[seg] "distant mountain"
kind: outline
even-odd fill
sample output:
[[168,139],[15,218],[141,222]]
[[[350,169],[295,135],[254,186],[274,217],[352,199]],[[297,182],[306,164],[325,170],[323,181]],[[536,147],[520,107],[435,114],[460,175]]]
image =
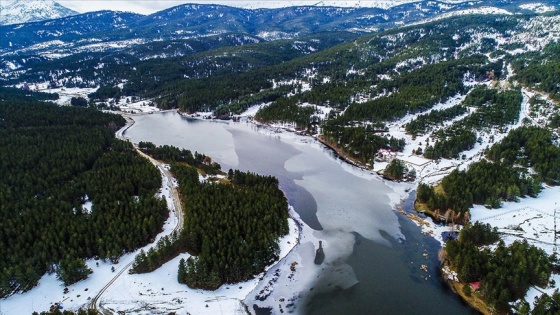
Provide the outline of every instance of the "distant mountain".
[[32,22],[61,18],[73,15],[79,14],[79,13],[63,6],[56,2],[51,0],[17,0],[13,1],[4,1],[4,3],[0,4],[0,25],[5,25]]
[[53,20],[13,25],[0,25],[0,33],[3,37],[0,44],[0,51],[6,48],[9,50],[23,48],[38,44],[42,47],[48,47],[54,44],[58,47],[63,48],[68,45],[79,45],[86,40],[89,43],[111,40],[116,37],[124,37],[121,35],[108,35],[114,32],[123,31],[127,34],[131,25],[144,16],[139,14],[131,13],[108,11],[97,11]]
[[496,0],[452,2],[426,0],[412,3],[406,3],[387,8],[355,7],[303,6],[270,9],[246,9],[220,5],[184,4],[148,15],[108,11],[93,12],[54,20],[40,22],[0,26],[0,54],[36,54],[54,45],[60,48],[59,55],[66,55],[74,53],[78,47],[98,47],[102,42],[109,46],[128,46],[139,43],[167,40],[182,40],[196,37],[230,33],[245,34],[267,40],[294,38],[320,32],[330,31],[350,32],[358,34],[369,33],[431,19],[441,16],[472,14],[506,14],[533,13],[558,9],[557,0],[540,0],[538,4],[525,0]]

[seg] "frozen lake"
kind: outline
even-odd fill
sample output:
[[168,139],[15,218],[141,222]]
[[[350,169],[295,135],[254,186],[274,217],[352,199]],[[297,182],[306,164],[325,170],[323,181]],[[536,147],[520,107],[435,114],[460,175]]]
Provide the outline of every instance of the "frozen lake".
[[[349,166],[312,139],[285,132],[276,133],[247,123],[228,123],[186,119],[173,111],[149,115],[133,116],[136,123],[124,134],[134,142],[149,141],[159,145],[168,144],[211,155],[226,171],[230,168],[276,176],[289,201],[304,223],[301,243],[275,268],[271,269],[257,287],[245,300],[249,308],[259,313],[291,312],[301,314],[463,314],[474,313],[442,284],[437,275],[437,242],[421,234],[419,228],[393,210],[393,205],[401,199],[394,190],[372,173]],[[315,252],[320,240],[323,244],[325,259],[320,265],[314,264]],[[422,263],[428,266],[428,273],[419,269]]]

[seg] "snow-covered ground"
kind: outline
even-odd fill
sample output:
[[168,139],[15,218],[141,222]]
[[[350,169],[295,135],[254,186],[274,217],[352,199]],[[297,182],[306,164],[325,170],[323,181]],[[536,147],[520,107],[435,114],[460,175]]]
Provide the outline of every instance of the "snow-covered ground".
[[[558,240],[557,231],[560,220],[560,186],[551,187],[546,185],[543,190],[536,199],[530,197],[522,198],[517,202],[506,202],[502,203],[502,208],[498,209],[488,209],[484,206],[476,205],[470,210],[472,222],[478,221],[483,223],[487,223],[497,228],[507,246],[515,241],[527,240],[528,243],[544,250],[547,254],[551,255],[558,252]],[[544,294],[552,295],[560,283],[560,275],[552,273],[551,278],[555,284],[550,284],[544,288],[531,287],[526,294],[525,299],[531,306],[536,298]]]
[[482,6],[484,7],[472,8],[466,9],[449,12],[442,14],[436,17],[409,24],[410,25],[417,25],[435,21],[455,16],[468,15],[478,14],[489,15],[512,15],[512,13],[504,9],[495,7],[487,6]]
[[249,108],[244,112],[240,115],[246,117],[252,116],[250,117],[254,117],[258,111],[259,110],[262,108],[271,104],[271,102],[267,102],[269,103],[264,103],[260,105],[256,105]]
[[[59,99],[54,102],[62,106],[65,105],[70,105],[72,97],[81,97],[88,100],[88,94],[95,92],[98,88],[63,88],[65,87],[50,88],[49,82],[45,82],[41,83],[35,83],[33,84],[21,83],[14,86],[18,88],[22,88],[26,86],[32,91],[51,93],[55,93],[59,94]],[[77,80],[81,83],[81,78]]]
[[[246,314],[245,308],[242,301],[258,284],[264,274],[258,275],[253,279],[245,282],[233,284],[225,284],[214,291],[199,290],[193,289],[177,282],[177,270],[180,259],[187,259],[190,255],[185,253],[175,258],[153,272],[145,274],[123,274],[105,293],[100,300],[100,306],[114,313],[121,312],[128,314],[168,314],[173,311],[179,314]],[[289,218],[290,233],[279,240],[281,258],[285,257],[298,242],[299,231],[295,220]],[[277,264],[272,264],[269,268],[276,268]],[[279,265],[284,261],[280,260]]]
[[540,2],[536,2],[534,3],[528,3],[519,5],[519,9],[520,8],[528,10],[531,10],[537,13],[542,13],[546,12],[553,11],[556,9],[554,6],[550,6]]
[[[549,285],[545,288],[530,287],[525,296],[525,301],[527,301],[531,306],[535,302],[537,297],[539,297],[545,293],[549,295],[550,296],[557,290],[559,290],[560,280],[560,275],[558,274],[552,274],[549,280]],[[553,284],[550,283],[554,280]]]
[[[336,258],[341,256],[348,257],[353,250],[352,246],[341,247],[340,244],[353,243],[353,236],[349,234],[337,233],[338,240],[331,236],[330,240],[323,243],[324,253],[334,253],[327,256],[322,264],[314,264],[315,252],[319,245],[319,240],[329,239],[325,232],[313,230],[306,225],[302,225],[300,244],[290,254],[271,270],[265,281],[260,282],[247,296],[247,301],[262,308],[270,308],[273,314],[279,314],[285,312],[296,312],[296,301],[304,299],[312,292],[308,289],[313,286],[320,274],[322,279],[326,279],[344,289],[348,288],[358,283],[351,267]],[[322,284],[316,284],[315,287],[320,288]]]
[[135,113],[133,114],[142,113],[151,113],[161,111],[152,101],[153,100],[148,100],[132,101],[132,97],[128,96],[127,97],[121,98],[117,104],[122,112],[129,113]]
[[557,241],[556,232],[557,223],[560,224],[560,186],[551,187],[546,185],[542,192],[535,198],[528,197],[520,198],[518,202],[503,202],[501,209],[488,209],[481,205],[476,205],[470,210],[472,222],[479,221],[483,223],[489,223],[492,227],[497,227],[507,245],[508,244],[525,239],[530,243],[545,250],[549,255],[557,251],[556,244]]

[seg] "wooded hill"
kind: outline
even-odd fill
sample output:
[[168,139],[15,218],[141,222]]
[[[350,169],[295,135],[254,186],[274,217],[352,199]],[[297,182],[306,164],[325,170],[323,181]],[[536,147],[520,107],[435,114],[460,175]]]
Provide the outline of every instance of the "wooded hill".
[[145,152],[154,154],[171,165],[171,171],[178,181],[183,205],[185,221],[182,231],[163,238],[147,252],[142,251],[135,259],[131,272],[140,273],[151,272],[183,252],[188,252],[192,255],[187,261],[181,260],[178,270],[178,281],[191,287],[214,290],[224,283],[234,283],[246,280],[263,271],[265,267],[277,259],[279,253],[278,238],[288,233],[288,203],[283,193],[278,187],[278,180],[272,177],[230,170],[226,182],[200,181],[198,172],[212,164],[212,170],[217,171],[220,165],[204,162],[208,158],[196,152],[193,159],[192,152],[169,146],[157,147],[150,143],[142,142],[139,147]]
[[165,201],[154,196],[161,186],[161,176],[155,167],[136,153],[131,144],[113,138],[115,130],[125,124],[122,117],[89,109],[64,107],[23,98],[20,93],[2,89],[0,106],[0,233],[0,297],[31,289],[45,272],[57,272],[60,279],[69,284],[84,278],[89,273],[82,259],[97,257],[115,261],[125,252],[129,252],[149,242],[160,230],[168,212]]

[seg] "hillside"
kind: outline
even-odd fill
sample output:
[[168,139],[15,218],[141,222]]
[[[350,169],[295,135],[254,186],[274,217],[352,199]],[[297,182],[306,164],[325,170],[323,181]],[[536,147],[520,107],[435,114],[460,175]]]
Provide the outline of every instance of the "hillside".
[[[240,33],[266,40],[293,38],[318,32],[352,32],[358,34],[363,34],[424,21],[442,16],[451,16],[477,13],[482,14],[510,14],[543,12],[558,9],[558,4],[552,0],[543,0],[536,3],[528,4],[523,0],[493,0],[489,1],[454,1],[450,2],[430,1],[419,1],[412,3],[397,3],[386,8],[367,7],[299,6],[264,9],[248,9],[219,5],[184,4],[145,16],[131,13],[105,11],[91,12],[40,22],[10,25],[0,25],[0,33],[2,37],[0,44],[0,54],[10,56],[17,54],[39,54],[52,50],[54,44],[60,47],[59,52],[65,54],[77,50],[98,50],[100,46],[110,48],[116,45],[122,48],[158,41],[181,40],[204,36],[232,33]],[[36,1],[41,4],[56,3],[49,0]],[[48,14],[49,10],[36,10]],[[49,58],[57,58],[55,54]]]
[[[109,12],[91,13],[73,34],[41,36],[45,24],[30,23],[9,31],[17,48],[3,48],[0,83],[30,91],[57,92],[64,96],[54,100],[63,106],[70,102],[70,97],[80,97],[84,106],[99,109],[118,109],[129,112],[149,112],[171,108],[191,117],[241,120],[300,133],[321,142],[358,167],[377,172],[394,181],[410,181],[417,189],[417,204],[433,217],[419,219],[433,233],[454,231],[456,222],[467,226],[474,218],[497,227],[483,243],[469,240],[487,232],[484,228],[473,232],[468,226],[459,242],[446,246],[450,266],[457,272],[452,278],[462,289],[467,282],[482,282],[481,290],[473,295],[486,302],[484,310],[494,308],[505,313],[514,304],[539,310],[555,289],[556,270],[546,269],[556,263],[556,192],[560,183],[559,162],[560,92],[559,87],[560,11],[533,13],[555,9],[553,1],[537,4],[513,1],[447,4],[431,1],[393,7],[388,9],[311,7],[252,10],[220,6],[184,5],[147,16]],[[488,266],[498,266],[507,255],[531,257],[526,264],[538,265],[539,272],[523,274],[522,266],[507,260],[507,267],[490,274]],[[52,32],[65,23],[79,24],[78,16],[52,21]],[[503,284],[506,277],[517,277],[515,289]],[[415,15],[403,17],[413,6]],[[436,226],[433,220],[452,224]],[[212,288],[225,281],[214,281]]]

